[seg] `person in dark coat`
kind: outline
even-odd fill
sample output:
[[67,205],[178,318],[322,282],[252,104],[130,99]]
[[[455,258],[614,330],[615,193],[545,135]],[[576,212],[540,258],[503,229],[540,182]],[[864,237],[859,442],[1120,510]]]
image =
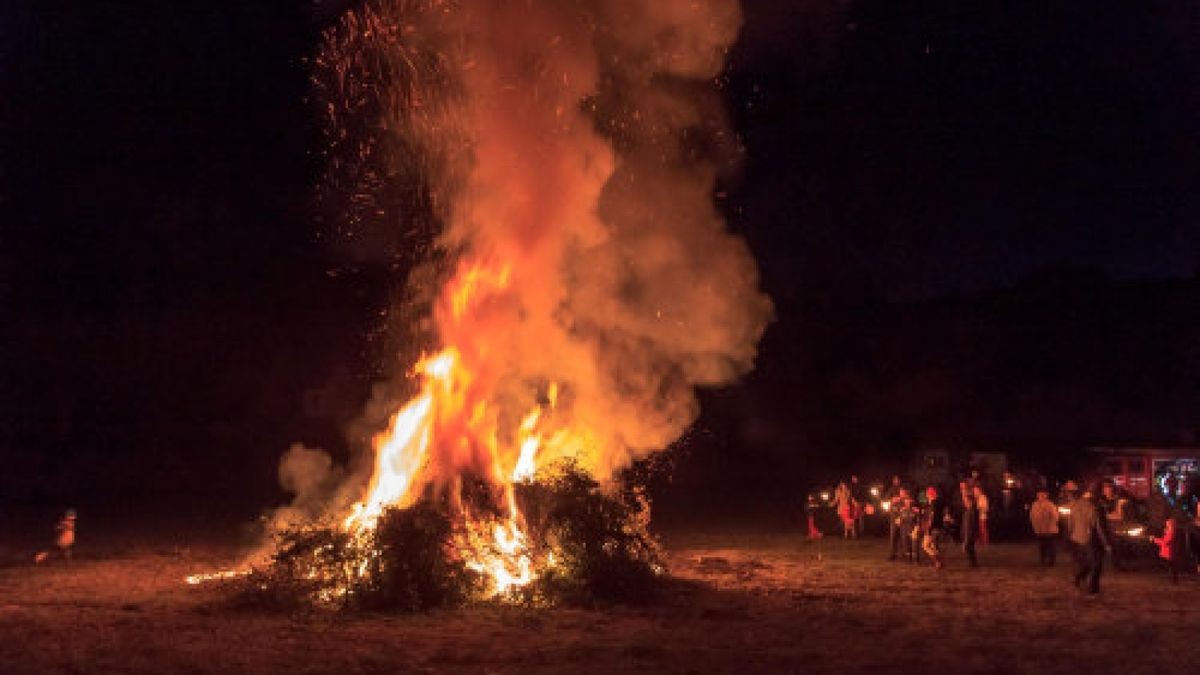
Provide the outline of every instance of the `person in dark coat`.
[[850,488],[854,503],[854,537],[858,537],[863,536],[865,524],[865,506],[869,503],[868,494],[865,487],[859,480],[858,475],[851,475],[850,480]]
[[890,554],[888,560],[897,560],[900,556],[908,557],[905,544],[911,530],[905,532],[904,525],[906,518],[905,511],[911,501],[911,497],[906,488],[900,487],[895,493],[891,495],[885,503],[887,507],[887,514],[889,522],[889,536]]
[[1111,554],[1112,549],[1111,540],[1106,521],[1096,503],[1096,495],[1094,490],[1089,490],[1084,493],[1083,498],[1073,501],[1067,520],[1067,542],[1075,562],[1074,584],[1081,590],[1086,590],[1082,583],[1087,582],[1086,592],[1091,595],[1099,594],[1100,581],[1105,553]]
[[1197,508],[1197,512],[1187,530],[1188,547],[1192,556],[1192,560],[1195,564],[1197,574],[1200,574],[1200,508]]
[[960,527],[962,546],[971,567],[977,567],[976,544],[980,537],[981,515],[979,502],[974,489],[969,487],[964,487],[959,494],[962,504]]

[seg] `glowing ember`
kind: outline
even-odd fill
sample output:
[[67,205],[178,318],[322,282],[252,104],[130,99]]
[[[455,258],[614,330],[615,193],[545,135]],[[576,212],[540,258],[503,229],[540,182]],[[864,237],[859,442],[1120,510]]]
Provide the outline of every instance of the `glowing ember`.
[[194,574],[185,578],[185,582],[190,585],[198,585],[207,582],[232,579],[244,577],[250,575],[253,570],[226,570],[212,573]]

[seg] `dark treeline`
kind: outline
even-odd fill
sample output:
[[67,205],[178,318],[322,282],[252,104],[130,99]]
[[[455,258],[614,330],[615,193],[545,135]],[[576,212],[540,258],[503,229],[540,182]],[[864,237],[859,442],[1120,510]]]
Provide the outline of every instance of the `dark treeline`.
[[839,475],[903,470],[915,450],[1006,451],[1015,464],[1061,476],[1087,463],[1084,449],[1092,445],[1195,445],[1200,429],[1200,291],[1196,280],[1115,282],[1096,272],[1062,270],[1036,275],[1011,288],[949,298],[907,302],[863,299],[852,303],[811,298],[780,310],[783,318],[765,337],[759,366],[743,387],[706,396],[707,409],[697,429],[681,444],[691,460],[687,479],[735,497],[747,493],[793,495],[807,483]]
[[[800,484],[846,471],[900,466],[918,449],[1007,451],[1017,462],[1052,471],[1069,469],[1092,444],[1192,444],[1200,427],[1200,320],[1196,280],[1115,282],[1098,275],[1064,272],[1033,277],[1014,288],[968,296],[916,302],[810,300],[797,307],[784,307],[762,346],[758,370],[738,386],[704,393],[702,417],[674,450],[673,488],[682,497],[790,493]],[[274,482],[276,460],[293,441],[322,446],[345,458],[352,448],[346,432],[381,374],[390,346],[372,340],[387,282],[361,274],[333,278],[317,273],[264,299],[189,305],[185,310],[27,313],[11,340],[2,391],[5,500],[58,501],[118,492],[132,500],[221,495],[249,506],[279,498]]]

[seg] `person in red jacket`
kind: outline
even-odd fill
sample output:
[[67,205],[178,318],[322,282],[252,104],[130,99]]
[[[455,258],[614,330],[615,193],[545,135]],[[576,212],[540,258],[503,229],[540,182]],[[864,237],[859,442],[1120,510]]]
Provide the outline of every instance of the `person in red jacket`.
[[1180,535],[1177,518],[1173,515],[1167,518],[1163,536],[1151,538],[1153,542],[1159,546],[1159,557],[1164,560],[1174,583],[1178,583],[1179,571],[1183,557],[1183,539]]

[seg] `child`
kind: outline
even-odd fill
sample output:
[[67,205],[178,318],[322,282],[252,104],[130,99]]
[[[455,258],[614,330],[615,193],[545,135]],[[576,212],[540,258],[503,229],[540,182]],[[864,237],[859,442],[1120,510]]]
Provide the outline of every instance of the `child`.
[[70,509],[65,512],[63,516],[56,525],[56,544],[66,560],[70,560],[72,556],[71,552],[75,541],[75,528],[77,516],[75,509]]
[[1183,554],[1182,545],[1183,541],[1178,532],[1178,523],[1176,518],[1173,514],[1167,518],[1163,537],[1152,537],[1152,541],[1159,546],[1159,557],[1165,561],[1173,583],[1178,583],[1179,569],[1182,563]]
[[[77,516],[75,509],[68,509],[55,525],[55,542],[64,559],[70,561],[72,557],[72,548],[75,542],[75,527]],[[50,551],[41,551],[35,557],[35,564],[44,562],[50,557]]]
[[821,505],[813,494],[809,494],[805,508],[807,520],[808,532],[807,536],[810,541],[815,541],[822,538],[823,534],[816,524],[816,515]]

